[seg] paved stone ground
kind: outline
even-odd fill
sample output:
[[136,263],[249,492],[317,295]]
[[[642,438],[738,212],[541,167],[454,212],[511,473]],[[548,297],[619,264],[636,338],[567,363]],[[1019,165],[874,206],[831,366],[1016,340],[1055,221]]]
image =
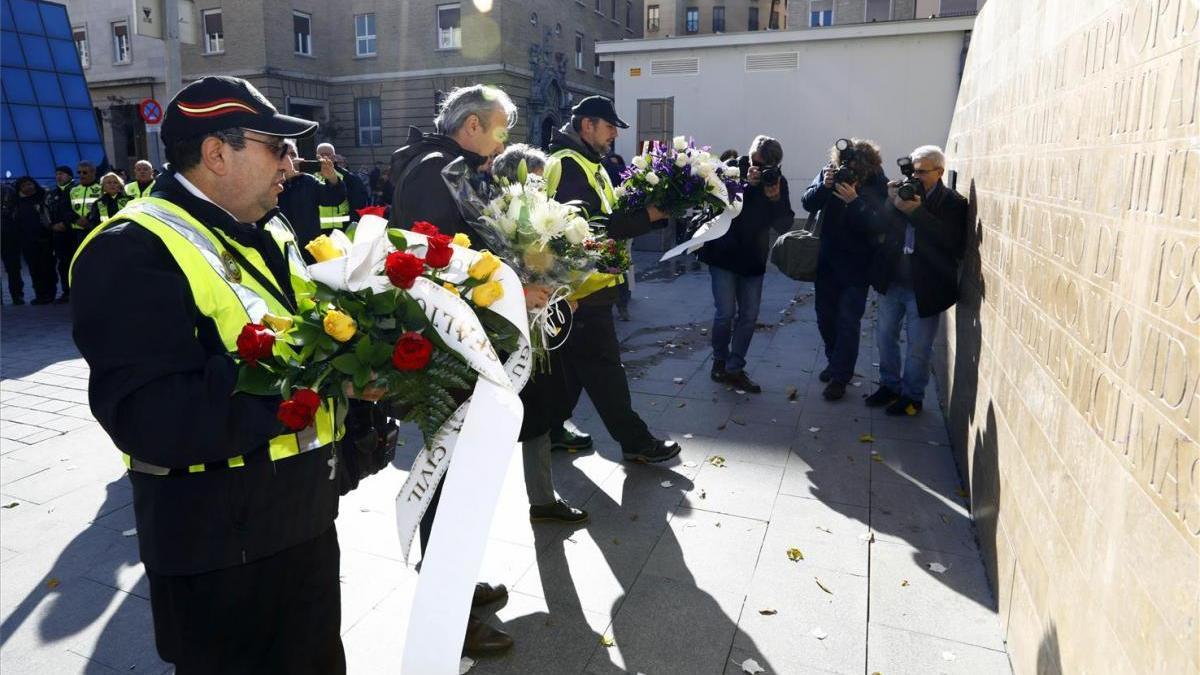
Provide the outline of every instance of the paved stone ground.
[[[708,274],[643,265],[629,323],[619,324],[636,407],[655,431],[680,441],[685,449],[677,463],[654,467],[625,465],[585,399],[574,420],[597,437],[596,452],[555,456],[554,471],[560,494],[593,514],[584,530],[528,524],[520,461],[511,461],[480,578],[509,585],[510,599],[490,617],[519,640],[512,654],[475,665],[477,673],[740,673],[742,661],[753,658],[769,673],[1010,673],[1002,634],[940,415],[931,394],[923,417],[898,420],[864,408],[859,398],[872,390],[875,358],[869,322],[865,322],[859,373],[845,402],[823,402],[815,373],[822,366],[809,286],[768,275],[749,371],[765,388],[760,396],[741,394],[709,381],[707,335],[711,311]],[[6,673],[170,673],[154,652],[146,582],[137,553],[130,493],[118,456],[86,408],[86,366],[73,348],[66,307],[4,307],[0,324],[0,670]],[[405,472],[393,469],[373,478],[344,500],[337,525],[343,552],[343,630],[351,673],[396,672],[416,574],[400,557],[391,504]],[[409,431],[396,466],[411,460],[419,440]],[[803,560],[789,560],[789,548],[800,549]]]

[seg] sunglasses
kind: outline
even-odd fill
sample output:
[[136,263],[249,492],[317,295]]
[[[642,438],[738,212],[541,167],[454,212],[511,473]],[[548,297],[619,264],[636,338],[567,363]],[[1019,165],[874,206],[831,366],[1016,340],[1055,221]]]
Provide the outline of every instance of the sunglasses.
[[271,142],[247,136],[244,136],[245,140],[252,141],[264,145],[270,150],[277,160],[282,160],[288,153],[290,146],[285,142],[281,140],[277,142]]

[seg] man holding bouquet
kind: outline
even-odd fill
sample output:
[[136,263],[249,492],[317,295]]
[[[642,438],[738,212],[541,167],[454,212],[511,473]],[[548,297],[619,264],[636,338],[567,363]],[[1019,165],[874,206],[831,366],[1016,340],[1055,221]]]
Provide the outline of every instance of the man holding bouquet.
[[[583,389],[587,391],[610,435],[621,444],[624,460],[638,462],[663,462],[677,455],[681,448],[673,441],[656,439],[632,407],[630,392],[621,360],[612,307],[619,297],[614,285],[583,297],[574,313],[570,335],[564,344],[552,353],[554,357],[552,372],[559,371],[565,389],[560,422],[569,418]],[[616,201],[612,183],[602,164],[602,158],[610,149],[620,130],[629,126],[617,116],[612,100],[601,96],[592,96],[584,99],[572,109],[571,121],[553,134],[551,140],[551,163],[547,170],[548,191],[559,202],[579,201],[591,218],[600,220],[613,240],[630,239],[668,224],[667,214],[652,205],[634,210],[613,212]],[[565,430],[557,429],[551,436],[563,437]]]

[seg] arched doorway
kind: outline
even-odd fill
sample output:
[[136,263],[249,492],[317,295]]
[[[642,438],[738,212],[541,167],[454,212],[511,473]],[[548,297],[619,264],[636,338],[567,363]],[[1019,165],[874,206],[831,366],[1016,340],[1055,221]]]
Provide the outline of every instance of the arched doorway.
[[540,145],[543,149],[548,149],[553,131],[557,128],[557,122],[553,116],[547,115],[542,121],[539,139]]

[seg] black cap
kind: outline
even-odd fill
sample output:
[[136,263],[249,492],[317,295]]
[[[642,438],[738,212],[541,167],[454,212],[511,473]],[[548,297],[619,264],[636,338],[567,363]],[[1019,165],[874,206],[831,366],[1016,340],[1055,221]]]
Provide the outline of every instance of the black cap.
[[606,97],[596,95],[585,98],[572,108],[572,115],[576,117],[597,117],[609,122],[615,126],[622,129],[629,128],[629,125],[618,117],[612,100]]
[[65,173],[71,176],[74,176],[74,172],[73,168],[67,165],[58,165],[55,170],[56,173],[60,172]]
[[160,135],[163,142],[168,143],[226,128],[241,128],[267,135],[286,137],[300,137],[312,133],[319,124],[315,122],[280,114],[267,98],[245,79],[223,76],[208,76],[191,83],[182,89],[167,106],[162,124]]

